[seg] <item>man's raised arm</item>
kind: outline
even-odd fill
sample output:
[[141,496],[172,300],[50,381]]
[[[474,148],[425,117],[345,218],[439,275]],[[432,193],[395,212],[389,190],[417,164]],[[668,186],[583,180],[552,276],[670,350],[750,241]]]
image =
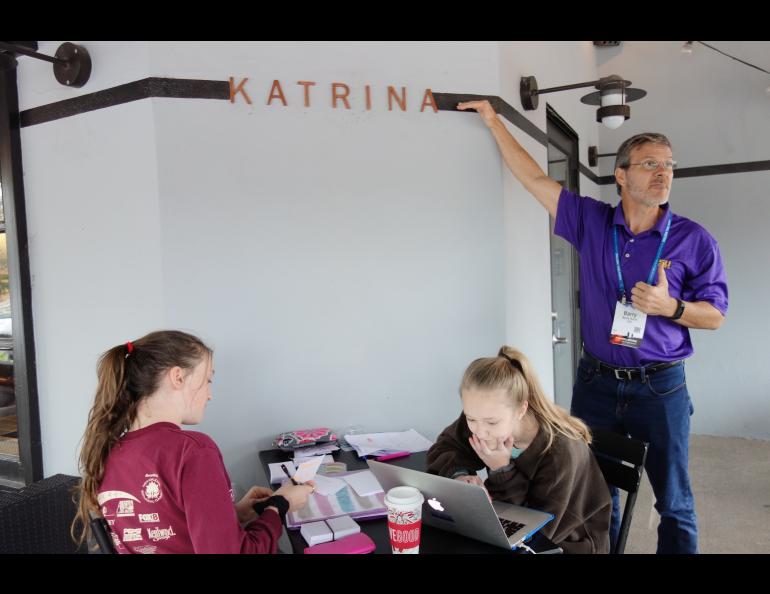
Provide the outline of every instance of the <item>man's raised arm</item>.
[[554,180],[546,175],[541,168],[521,146],[509,132],[494,110],[488,100],[459,103],[458,110],[473,109],[477,111],[486,125],[491,131],[506,164],[514,176],[548,211],[555,219],[557,210],[558,201],[562,186]]

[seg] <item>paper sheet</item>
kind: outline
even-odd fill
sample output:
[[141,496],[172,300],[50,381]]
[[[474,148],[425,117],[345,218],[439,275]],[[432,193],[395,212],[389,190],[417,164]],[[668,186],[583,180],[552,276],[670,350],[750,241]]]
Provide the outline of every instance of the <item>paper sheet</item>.
[[[302,463],[313,459],[318,456],[307,456],[296,454],[293,459],[296,466]],[[322,459],[322,464],[331,463],[335,461],[331,454],[326,454],[328,455],[320,456]]]
[[317,474],[314,479],[313,479],[316,485],[316,492],[324,496],[328,496],[333,494],[346,487],[347,483],[343,480],[336,478],[332,478]]
[[365,497],[383,492],[382,488],[378,481],[371,471],[366,471],[344,476],[341,478],[350,485],[360,497]]
[[328,443],[317,446],[311,446],[295,449],[293,455],[303,457],[308,457],[322,454],[326,454],[340,449],[336,444]]
[[351,445],[355,447],[360,457],[369,455],[380,450],[389,450],[417,452],[427,451],[433,443],[413,429],[402,432],[372,433],[370,434],[346,435],[345,438]]
[[316,456],[298,465],[296,471],[293,476],[294,480],[299,483],[304,483],[314,478],[323,460],[323,456]]
[[295,465],[290,461],[279,463],[273,463],[269,464],[270,476],[269,480],[271,484],[281,483],[288,478],[281,468],[281,464],[285,465],[290,475],[293,475],[296,471]]

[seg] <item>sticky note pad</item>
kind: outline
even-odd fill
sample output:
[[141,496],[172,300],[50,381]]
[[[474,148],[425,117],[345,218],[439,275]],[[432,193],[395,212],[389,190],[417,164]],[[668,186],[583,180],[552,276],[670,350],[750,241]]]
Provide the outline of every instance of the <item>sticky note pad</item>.
[[334,537],[332,530],[329,527],[326,522],[321,521],[303,524],[300,529],[300,533],[310,547],[311,546],[332,541]]
[[333,533],[334,540],[338,540],[347,536],[360,532],[360,526],[348,515],[333,518],[326,521],[326,522]]

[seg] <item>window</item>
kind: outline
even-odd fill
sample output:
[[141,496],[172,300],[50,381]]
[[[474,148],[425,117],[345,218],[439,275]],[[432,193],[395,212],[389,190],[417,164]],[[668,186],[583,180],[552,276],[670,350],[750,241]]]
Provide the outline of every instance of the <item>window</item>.
[[0,104],[0,485],[18,487],[43,479],[42,459],[35,364],[35,355],[31,309],[31,287],[27,245],[26,214],[24,197],[16,73],[15,64],[0,52]]
[[13,462],[19,462],[18,431],[13,376],[13,340],[8,267],[7,246],[4,211],[2,203],[2,186],[0,182],[0,458]]

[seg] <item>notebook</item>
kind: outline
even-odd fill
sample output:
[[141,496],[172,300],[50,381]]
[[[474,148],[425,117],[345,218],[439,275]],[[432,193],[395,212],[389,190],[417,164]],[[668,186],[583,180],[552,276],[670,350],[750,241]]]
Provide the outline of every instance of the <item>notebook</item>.
[[387,516],[387,509],[384,503],[384,491],[361,497],[344,479],[353,475],[364,473],[369,474],[369,469],[350,472],[333,474],[335,479],[342,479],[343,487],[327,495],[323,495],[317,491],[309,496],[307,505],[299,510],[289,512],[286,516],[286,527],[290,529],[296,529],[307,523],[347,515],[355,519],[382,517]]
[[464,482],[372,460],[367,460],[368,465],[386,492],[391,488],[404,485],[417,488],[425,497],[421,519],[425,524],[505,548],[515,548],[554,518],[552,514],[499,501],[490,501],[484,489]]

